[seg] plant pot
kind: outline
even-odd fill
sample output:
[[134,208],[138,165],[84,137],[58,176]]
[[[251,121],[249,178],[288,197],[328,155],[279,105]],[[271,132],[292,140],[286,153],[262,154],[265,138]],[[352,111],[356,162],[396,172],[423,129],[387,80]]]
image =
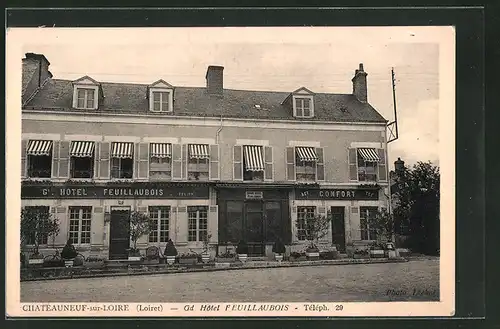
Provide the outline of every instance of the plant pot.
[[318,260],[320,255],[320,253],[315,251],[313,252],[306,252],[306,256],[308,260]]
[[166,256],[166,261],[168,265],[172,265],[176,262],[175,261],[176,256]]
[[65,259],[64,261],[65,267],[73,267],[74,265],[74,259]]
[[397,256],[396,251],[392,250],[391,250],[389,251],[388,252],[388,258],[396,258]]
[[275,258],[277,262],[278,261],[280,264],[283,259],[283,255],[281,254],[275,254]]
[[32,258],[28,259],[28,264],[31,265],[38,265],[43,264],[44,260],[43,258]]
[[136,261],[141,261],[141,256],[128,256],[128,261],[134,261],[138,262]]
[[247,254],[238,254],[238,259],[242,262],[246,262],[248,257]]
[[370,258],[384,258],[385,254],[384,250],[370,250]]
[[208,254],[202,254],[201,256],[203,264],[204,263],[208,263],[210,260],[210,255]]

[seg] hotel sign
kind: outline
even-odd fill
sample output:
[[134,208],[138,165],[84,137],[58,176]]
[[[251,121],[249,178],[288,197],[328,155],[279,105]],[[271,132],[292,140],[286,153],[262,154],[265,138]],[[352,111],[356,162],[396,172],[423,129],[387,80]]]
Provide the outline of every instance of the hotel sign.
[[299,200],[379,200],[379,195],[378,190],[372,189],[298,189],[296,195],[296,199]]
[[58,186],[54,185],[44,186],[30,185],[21,187],[21,199],[205,199],[209,198],[209,190],[208,186],[198,186],[194,185],[186,186],[163,186],[159,184],[149,184],[138,184],[114,186],[81,185],[69,186],[64,185]]

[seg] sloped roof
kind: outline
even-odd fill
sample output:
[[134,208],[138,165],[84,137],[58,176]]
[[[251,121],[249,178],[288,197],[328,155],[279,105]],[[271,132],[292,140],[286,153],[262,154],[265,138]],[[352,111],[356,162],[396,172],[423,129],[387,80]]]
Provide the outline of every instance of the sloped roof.
[[22,65],[22,73],[23,71],[22,78],[22,95],[24,96],[26,92],[26,90],[29,84],[32,79],[34,74],[37,70],[37,65],[33,61],[29,59],[24,59]]
[[[173,113],[154,113],[149,110],[148,99],[146,98],[148,85],[144,84],[110,83],[100,82],[105,97],[97,110],[84,110],[90,112],[129,113],[166,116],[168,115],[187,116],[220,117],[266,119],[286,119],[300,121],[305,119],[293,118],[292,109],[281,103],[291,94],[288,92],[251,91],[224,89],[223,97],[206,94],[206,87],[174,87],[174,106]],[[314,100],[315,117],[307,120],[344,122],[362,122],[383,123],[387,121],[369,104],[361,102],[352,94],[336,94],[316,93]],[[49,111],[60,110],[72,110],[73,84],[70,80],[51,79],[24,108],[29,109],[41,109]],[[259,109],[254,105],[260,105]]]

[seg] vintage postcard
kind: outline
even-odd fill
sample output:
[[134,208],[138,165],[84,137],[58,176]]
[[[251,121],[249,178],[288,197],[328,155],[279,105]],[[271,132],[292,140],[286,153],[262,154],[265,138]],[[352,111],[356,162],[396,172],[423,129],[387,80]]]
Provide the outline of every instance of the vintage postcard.
[[282,317],[391,316],[453,316],[455,301],[455,30],[451,27],[406,27],[156,28],[15,28],[7,30],[7,216],[7,315],[11,317],[120,317],[124,316],[171,317],[278,316]]

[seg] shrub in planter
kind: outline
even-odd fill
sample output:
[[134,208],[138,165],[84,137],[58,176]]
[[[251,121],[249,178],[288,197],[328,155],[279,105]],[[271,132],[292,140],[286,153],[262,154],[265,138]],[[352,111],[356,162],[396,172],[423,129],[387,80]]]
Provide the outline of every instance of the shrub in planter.
[[355,259],[359,259],[370,258],[370,254],[368,249],[356,249],[353,254],[353,258]]
[[208,234],[204,237],[203,242],[203,251],[201,255],[201,259],[203,263],[208,263],[210,260],[209,241],[212,236],[211,234]]
[[283,259],[283,255],[286,251],[286,248],[280,238],[273,246],[273,250],[272,250],[275,254],[275,259],[279,262],[281,262]]
[[370,246],[369,251],[371,259],[372,258],[383,258],[385,255],[385,250],[384,252],[385,246],[382,244],[378,243],[374,243]]
[[80,254],[76,256],[73,261],[73,265],[76,266],[83,266],[85,262],[85,257],[82,255]]
[[28,264],[32,266],[41,265],[39,266],[43,265],[44,259],[44,255],[38,252],[30,255],[28,260]]
[[236,256],[236,254],[228,250],[226,252],[218,255],[217,257],[217,261],[220,262],[232,262],[235,260]]
[[299,261],[308,259],[306,257],[306,256],[305,252],[291,252],[290,255],[290,260],[293,261]]
[[74,265],[74,260],[78,254],[78,253],[72,243],[71,239],[68,239],[66,244],[63,248],[62,253],[61,251],[61,256],[64,261],[66,267],[70,267]]
[[173,265],[175,263],[175,259],[178,254],[178,252],[174,244],[170,238],[167,242],[164,252],[164,256],[166,257],[168,266],[169,265]]
[[238,258],[241,262],[245,262],[247,260],[248,254],[248,246],[246,242],[242,240],[242,241],[239,242],[236,249],[236,253],[238,254]]
[[306,249],[306,256],[308,260],[318,260],[320,255],[319,248],[313,243],[311,243]]

